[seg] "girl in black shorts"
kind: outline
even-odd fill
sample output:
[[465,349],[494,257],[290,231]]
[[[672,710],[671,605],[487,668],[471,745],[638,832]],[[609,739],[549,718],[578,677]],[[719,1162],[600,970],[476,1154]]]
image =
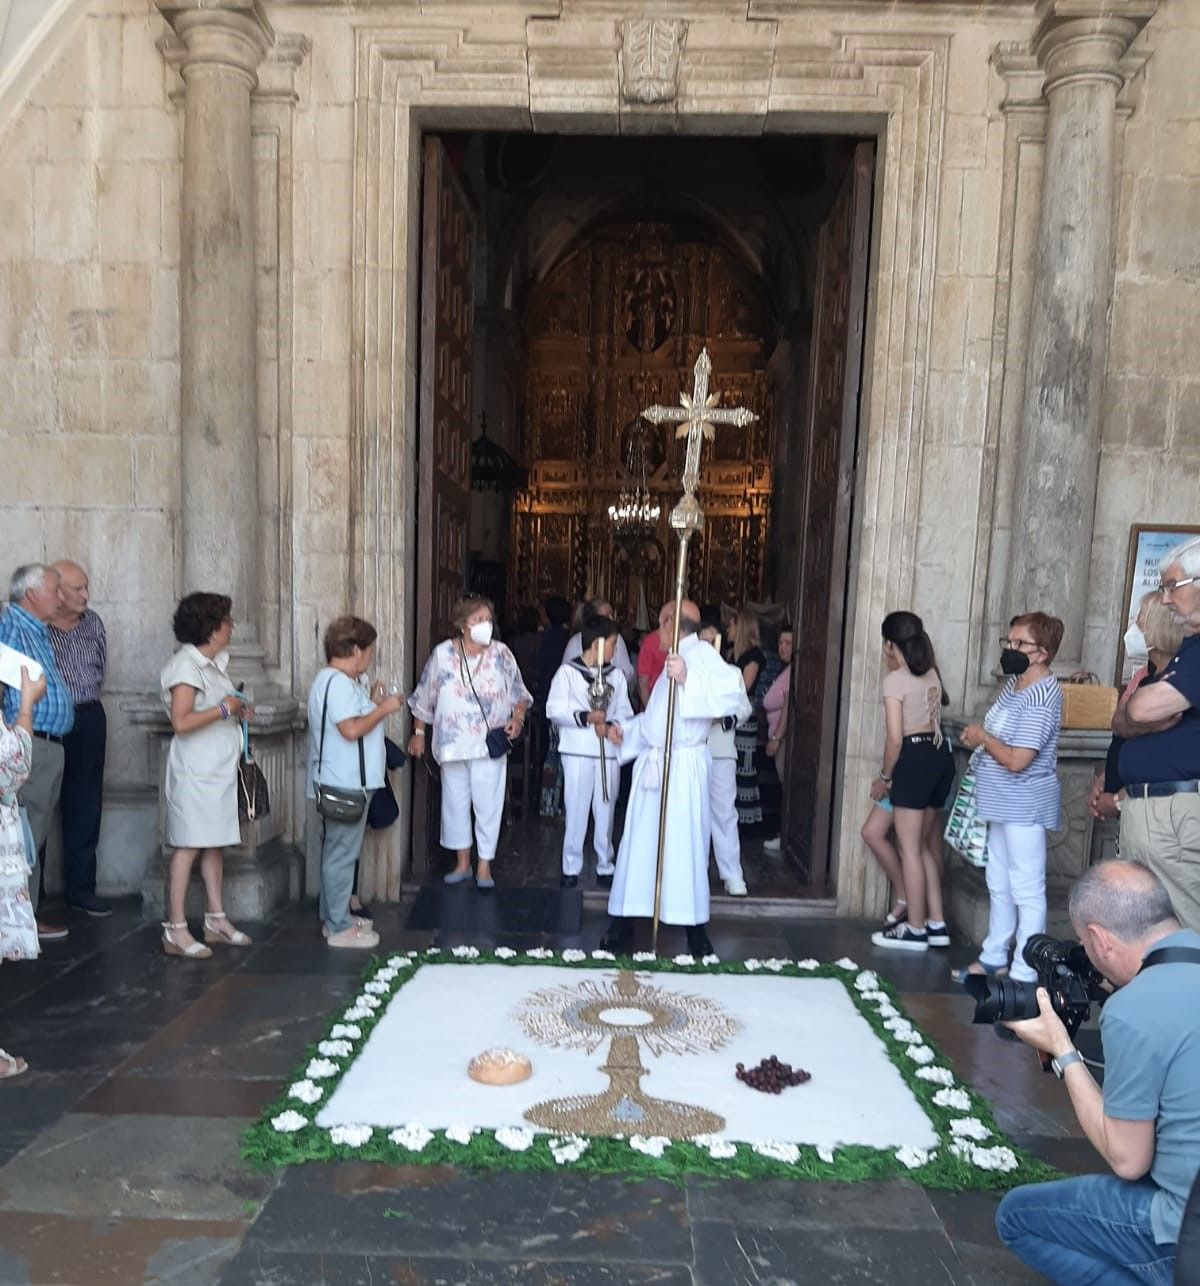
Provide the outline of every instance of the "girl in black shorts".
[[874,800],[890,799],[907,900],[907,918],[873,935],[872,942],[881,948],[923,952],[930,946],[949,946],[949,937],[943,911],[940,867],[927,842],[939,810],[946,804],[954,779],[954,762],[941,728],[941,710],[947,702],[935,664],[933,648],[920,618],[910,612],[893,612],[884,619],[882,630],[886,675],[881,688],[887,726],[882,768],[870,791]]

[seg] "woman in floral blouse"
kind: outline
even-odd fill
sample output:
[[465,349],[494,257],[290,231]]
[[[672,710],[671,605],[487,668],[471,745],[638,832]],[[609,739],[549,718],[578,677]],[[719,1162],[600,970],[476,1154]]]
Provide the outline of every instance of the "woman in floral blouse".
[[[10,961],[37,958],[39,947],[36,922],[28,890],[30,856],[27,850],[25,823],[21,819],[17,793],[28,777],[32,759],[32,714],[34,706],[47,691],[44,675],[33,681],[23,666],[18,716],[11,728],[0,717],[0,959]],[[12,1078],[27,1070],[27,1062],[0,1049],[0,1079]]]
[[503,727],[510,740],[519,737],[531,699],[511,650],[494,639],[494,607],[488,599],[469,595],[458,602],[452,614],[453,636],[433,649],[409,702],[415,721],[409,752],[419,759],[426,751],[426,741],[441,770],[441,845],[456,852],[456,868],[444,877],[446,884],[460,884],[471,877],[472,810],[474,814],[474,838],[478,854],[477,886],[482,889],[495,888],[490,866],[495,856],[507,779],[507,755],[491,759],[486,741],[489,730]]

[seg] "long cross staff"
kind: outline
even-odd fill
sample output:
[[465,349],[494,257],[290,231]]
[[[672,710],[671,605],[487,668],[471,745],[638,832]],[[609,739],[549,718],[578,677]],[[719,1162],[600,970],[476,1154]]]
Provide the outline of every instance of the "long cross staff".
[[[680,393],[680,408],[653,406],[641,413],[652,424],[677,423],[676,438],[688,438],[682,481],[684,494],[669,516],[669,526],[676,532],[679,542],[676,572],[672,652],[678,652],[688,549],[691,538],[704,528],[704,515],[696,497],[702,439],[713,440],[717,423],[743,427],[757,420],[757,415],[745,408],[716,409],[721,395],[708,393],[712,364],[705,347],[695,363],[693,394]],[[676,681],[670,680],[662,774],[656,869],[652,947],[656,953],[660,917],[668,798],[677,689]]]

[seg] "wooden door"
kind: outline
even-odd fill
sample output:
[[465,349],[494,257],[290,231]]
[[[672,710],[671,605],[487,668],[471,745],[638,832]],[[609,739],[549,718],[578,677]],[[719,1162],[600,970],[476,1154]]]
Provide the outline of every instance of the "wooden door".
[[871,203],[875,152],[873,141],[858,143],[844,181],[819,235],[806,415],[799,471],[802,510],[795,604],[794,653],[788,730],[788,778],[784,790],[783,851],[816,892],[827,882],[832,829],[834,770],[838,749],[838,721],[865,320]]
[[[466,586],[470,509],[470,458],[472,421],[473,217],[467,199],[451,167],[445,147],[437,137],[423,139],[419,365],[420,372],[417,449],[415,666],[418,674],[434,646],[450,635],[450,613]],[[414,871],[426,868],[437,858],[439,792],[429,773],[419,769],[414,775],[412,834]]]

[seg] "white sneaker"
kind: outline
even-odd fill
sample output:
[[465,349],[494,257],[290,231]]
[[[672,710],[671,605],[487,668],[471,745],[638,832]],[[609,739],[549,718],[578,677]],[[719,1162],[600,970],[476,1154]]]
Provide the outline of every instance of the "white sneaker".
[[724,881],[724,886],[728,895],[738,897],[747,896],[748,892],[747,886],[743,878],[729,878]]
[[765,854],[776,855],[781,854],[782,842],[781,836],[777,836],[767,840],[763,844],[763,850]]
[[951,946],[951,941],[948,926],[943,922],[939,924],[926,920],[926,933],[927,941],[930,947],[945,948]]

